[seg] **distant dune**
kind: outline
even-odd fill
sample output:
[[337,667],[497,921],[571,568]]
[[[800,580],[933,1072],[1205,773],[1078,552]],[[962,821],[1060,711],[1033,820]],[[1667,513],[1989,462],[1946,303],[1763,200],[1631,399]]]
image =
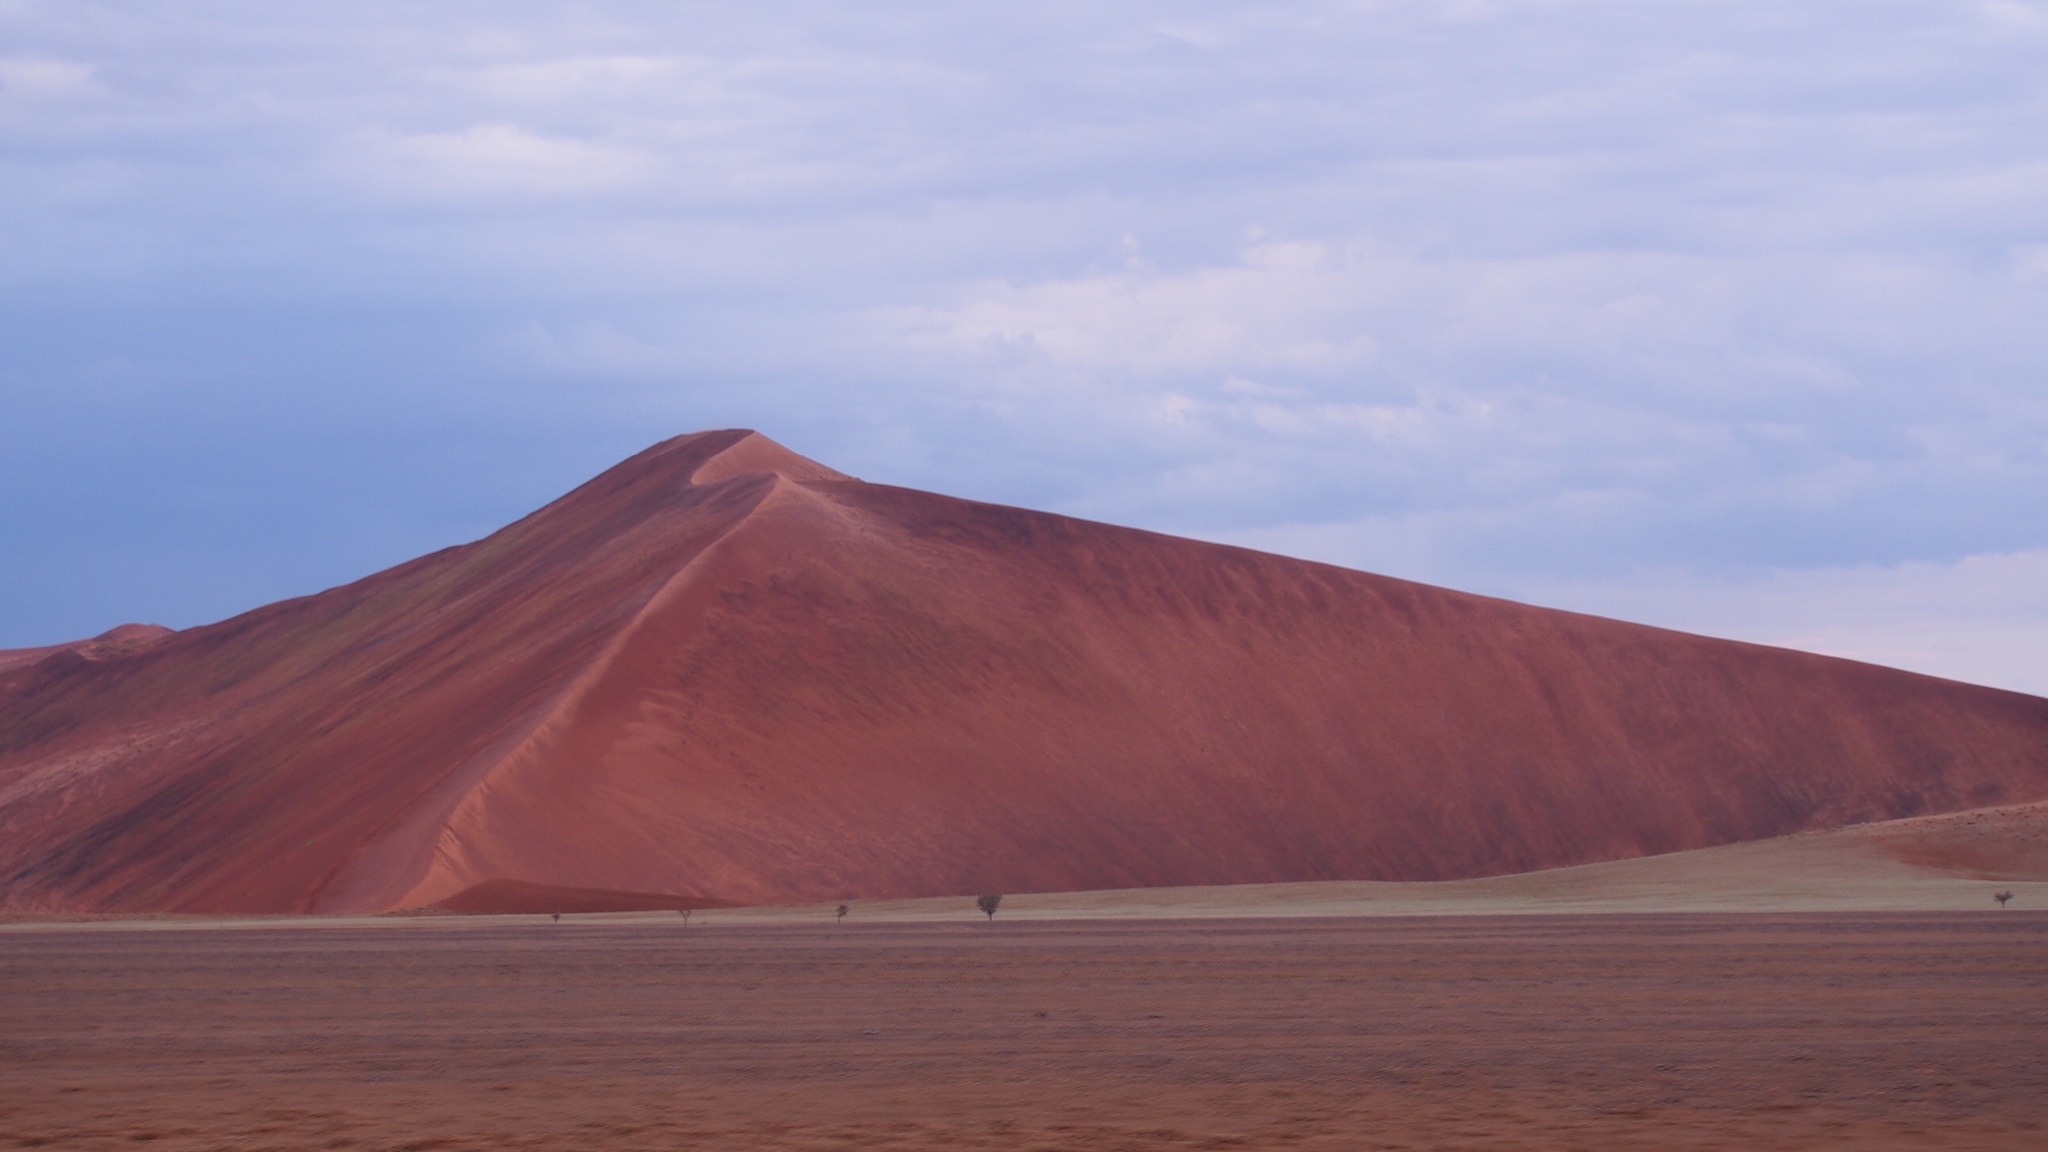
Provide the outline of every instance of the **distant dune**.
[[0,657],[0,906],[19,911],[360,912],[460,902],[463,893],[568,890],[707,905],[1334,880],[1453,880],[1623,859],[1877,821],[2048,800],[2048,700],[1843,661],[1554,612],[1280,557],[856,481],[740,430],[663,442],[501,532],[332,590],[183,632]]
[[123,624],[93,638],[54,645],[21,649],[0,649],[0,673],[41,662],[60,654],[70,654],[83,661],[92,662],[133,654],[173,634],[173,630],[160,625],[148,624]]

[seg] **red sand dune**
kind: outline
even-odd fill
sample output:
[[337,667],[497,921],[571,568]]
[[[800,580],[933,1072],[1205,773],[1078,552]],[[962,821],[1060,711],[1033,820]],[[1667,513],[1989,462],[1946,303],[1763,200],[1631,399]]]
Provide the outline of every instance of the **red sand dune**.
[[0,672],[0,905],[19,910],[364,911],[444,903],[491,881],[737,903],[954,893],[1305,880],[1469,877],[1687,849],[1838,825],[2048,799],[2048,701],[1888,669],[1550,611],[1301,561],[851,480],[743,430],[690,435],[655,446],[505,530],[350,584],[92,659],[72,650]]

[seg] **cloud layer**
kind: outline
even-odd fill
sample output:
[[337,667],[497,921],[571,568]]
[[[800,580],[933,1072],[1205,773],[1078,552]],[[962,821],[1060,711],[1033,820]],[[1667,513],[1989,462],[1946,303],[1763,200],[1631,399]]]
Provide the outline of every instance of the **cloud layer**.
[[745,423],[866,477],[1250,543],[1511,595],[1661,572],[1748,587],[1769,573],[1896,571],[2048,546],[2048,14],[2043,2],[1292,3],[984,4],[142,4],[13,0],[0,6],[0,207],[19,225],[0,231],[0,482],[29,496],[0,512],[0,643],[52,640],[141,615],[184,625],[339,580],[484,530],[648,441],[688,428]]

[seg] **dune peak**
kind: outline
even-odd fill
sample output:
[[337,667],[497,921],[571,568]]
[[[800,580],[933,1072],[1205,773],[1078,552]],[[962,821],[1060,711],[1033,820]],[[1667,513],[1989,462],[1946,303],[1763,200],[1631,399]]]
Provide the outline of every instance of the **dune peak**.
[[93,642],[128,642],[156,640],[173,634],[174,630],[162,625],[150,623],[124,623],[92,638]]
[[698,466],[690,477],[692,483],[699,485],[715,484],[742,474],[768,472],[799,482],[852,480],[850,476],[794,452],[759,432],[741,429],[739,438]]

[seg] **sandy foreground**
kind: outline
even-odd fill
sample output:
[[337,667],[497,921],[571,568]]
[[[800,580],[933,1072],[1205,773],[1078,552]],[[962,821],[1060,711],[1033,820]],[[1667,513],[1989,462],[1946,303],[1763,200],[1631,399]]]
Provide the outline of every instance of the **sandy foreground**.
[[830,906],[577,915],[242,919],[150,918],[0,923],[0,1148],[163,1149],[1663,1149],[2048,1148],[2048,882],[1957,876],[1965,860],[2032,861],[2040,814],[2028,808],[1818,834],[1642,860],[1446,884],[1334,883],[1008,896],[990,923],[964,897]]
[[680,919],[417,919],[390,931],[335,924],[241,930],[11,928],[0,940],[0,1148],[171,1149],[1217,1149],[2040,1148],[2048,1140],[2048,913],[1986,908],[1966,913],[1786,913],[1111,920],[683,925]]

